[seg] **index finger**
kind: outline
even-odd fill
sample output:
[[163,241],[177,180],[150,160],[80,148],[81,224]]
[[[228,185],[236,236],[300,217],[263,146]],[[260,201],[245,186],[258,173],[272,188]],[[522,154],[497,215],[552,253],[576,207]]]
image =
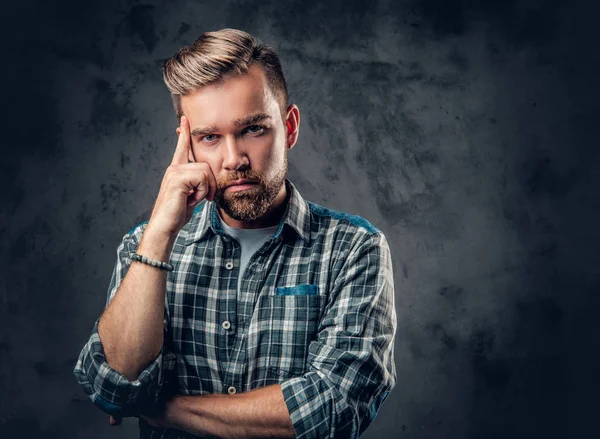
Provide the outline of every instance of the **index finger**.
[[188,163],[188,152],[190,148],[190,137],[189,122],[186,116],[182,116],[180,122],[180,129],[177,146],[176,147],[171,164],[184,164]]

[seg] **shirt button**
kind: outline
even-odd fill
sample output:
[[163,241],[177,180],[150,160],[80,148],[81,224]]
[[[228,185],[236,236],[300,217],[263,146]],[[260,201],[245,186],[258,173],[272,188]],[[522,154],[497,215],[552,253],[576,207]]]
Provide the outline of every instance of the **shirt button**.
[[236,392],[236,388],[234,386],[230,386],[228,389],[228,393],[231,395],[235,394]]
[[231,325],[229,321],[225,321],[222,323],[222,327],[226,330],[230,329]]
[[233,262],[230,261],[225,264],[226,269],[231,270],[232,270],[234,266]]

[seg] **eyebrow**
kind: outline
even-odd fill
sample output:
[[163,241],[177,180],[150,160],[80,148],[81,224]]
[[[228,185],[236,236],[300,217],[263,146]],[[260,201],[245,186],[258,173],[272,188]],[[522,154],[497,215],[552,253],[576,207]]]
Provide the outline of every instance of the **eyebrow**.
[[[233,123],[236,127],[240,127],[254,124],[263,121],[272,119],[272,117],[265,113],[257,113],[238,119],[234,120]],[[212,134],[218,130],[217,126],[212,125],[207,127],[193,129],[191,133],[192,136],[205,135]]]

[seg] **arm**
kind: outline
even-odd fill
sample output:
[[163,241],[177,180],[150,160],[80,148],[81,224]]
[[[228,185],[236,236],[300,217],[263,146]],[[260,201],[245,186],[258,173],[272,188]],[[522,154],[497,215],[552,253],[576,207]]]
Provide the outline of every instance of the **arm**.
[[[163,305],[164,304],[167,272],[140,262],[133,264],[122,283],[116,296],[107,308],[98,325],[99,336],[102,341],[108,363],[130,380],[136,379],[143,366],[156,357],[163,346]],[[176,238],[182,227],[191,219],[195,206],[206,197],[211,199],[217,185],[208,163],[189,163],[191,153],[189,121],[183,116],[178,131],[179,139],[171,164],[166,170],[153,210],[137,252],[151,258],[168,262]]]
[[[107,306],[101,318],[95,322],[90,338],[80,353],[74,372],[77,379],[93,402],[106,412],[115,416],[134,416],[142,410],[151,410],[158,402],[165,383],[169,379],[175,365],[175,356],[163,346],[165,322],[163,321],[165,311],[164,283],[162,287],[162,297],[154,300],[153,306],[160,311],[148,310],[146,305],[142,306],[142,311],[133,310],[126,319],[116,305],[121,294],[127,304],[127,280],[133,281],[140,274],[138,268],[145,269],[144,264],[138,263],[133,264],[128,256],[137,249],[143,227],[125,235],[117,251],[117,259],[108,291]],[[132,361],[125,361],[127,345],[135,339],[137,332],[135,327],[129,324],[141,319],[146,325],[150,317],[154,319],[158,316],[159,321],[154,324],[158,331],[154,330],[153,335],[142,340],[133,350]],[[118,335],[109,331],[103,333],[99,327],[107,316],[117,319],[131,320],[115,323],[121,325]],[[149,273],[147,277],[164,276],[159,269],[148,266],[156,272]],[[152,288],[138,291],[160,294]],[[117,344],[119,335],[126,344],[122,346]],[[160,345],[156,351],[156,338],[159,338]],[[128,293],[134,297],[138,292],[134,291]]]
[[[113,299],[106,308],[98,323],[98,333],[108,365],[123,375],[130,381],[137,379],[141,370],[159,355],[163,345],[165,293],[167,272],[139,262],[133,261],[126,274]],[[169,261],[174,239],[144,232],[142,239],[137,250],[140,254],[163,261]]]
[[152,425],[159,428],[171,427],[202,437],[243,438],[294,438],[295,434],[281,390],[280,385],[272,385],[240,394],[230,395],[219,394],[196,396],[176,396],[167,403],[165,410],[160,418],[143,418]]
[[385,235],[378,233],[369,236],[352,250],[336,279],[320,325],[317,340],[310,342],[308,358],[309,371],[302,376],[293,378],[282,383],[282,392],[298,438],[356,438],[369,426],[376,416],[379,409],[396,383],[396,373],[393,355],[396,326],[392,264],[390,252]]
[[208,163],[188,163],[191,156],[189,123],[184,116],[178,129],[179,140],[171,163],[164,175],[151,217],[144,231],[144,236],[139,243],[142,228],[137,228],[133,235],[126,235],[118,252],[118,259],[109,291],[109,299],[104,313],[94,326],[91,338],[82,351],[74,371],[80,383],[91,399],[105,411],[116,417],[129,416],[156,410],[166,373],[174,367],[175,357],[163,348],[165,325],[163,319],[165,298],[166,272],[139,262],[133,264],[128,255],[135,251],[152,258],[168,261],[177,235],[183,226],[191,219],[195,206],[205,198],[213,199],[217,184]]

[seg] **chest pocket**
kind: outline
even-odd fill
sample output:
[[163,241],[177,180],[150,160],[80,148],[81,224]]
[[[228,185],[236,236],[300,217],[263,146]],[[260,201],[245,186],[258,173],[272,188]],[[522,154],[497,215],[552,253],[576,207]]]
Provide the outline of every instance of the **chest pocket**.
[[293,291],[286,287],[286,294],[260,296],[258,300],[258,343],[257,350],[260,363],[267,365],[267,373],[274,378],[278,377],[282,379],[302,375],[306,369],[306,361],[309,343],[316,338],[319,320],[321,299],[320,295],[302,293],[298,294],[299,290]]
[[303,284],[299,285],[290,287],[277,287],[275,294],[278,295],[318,295],[318,286],[309,284]]

